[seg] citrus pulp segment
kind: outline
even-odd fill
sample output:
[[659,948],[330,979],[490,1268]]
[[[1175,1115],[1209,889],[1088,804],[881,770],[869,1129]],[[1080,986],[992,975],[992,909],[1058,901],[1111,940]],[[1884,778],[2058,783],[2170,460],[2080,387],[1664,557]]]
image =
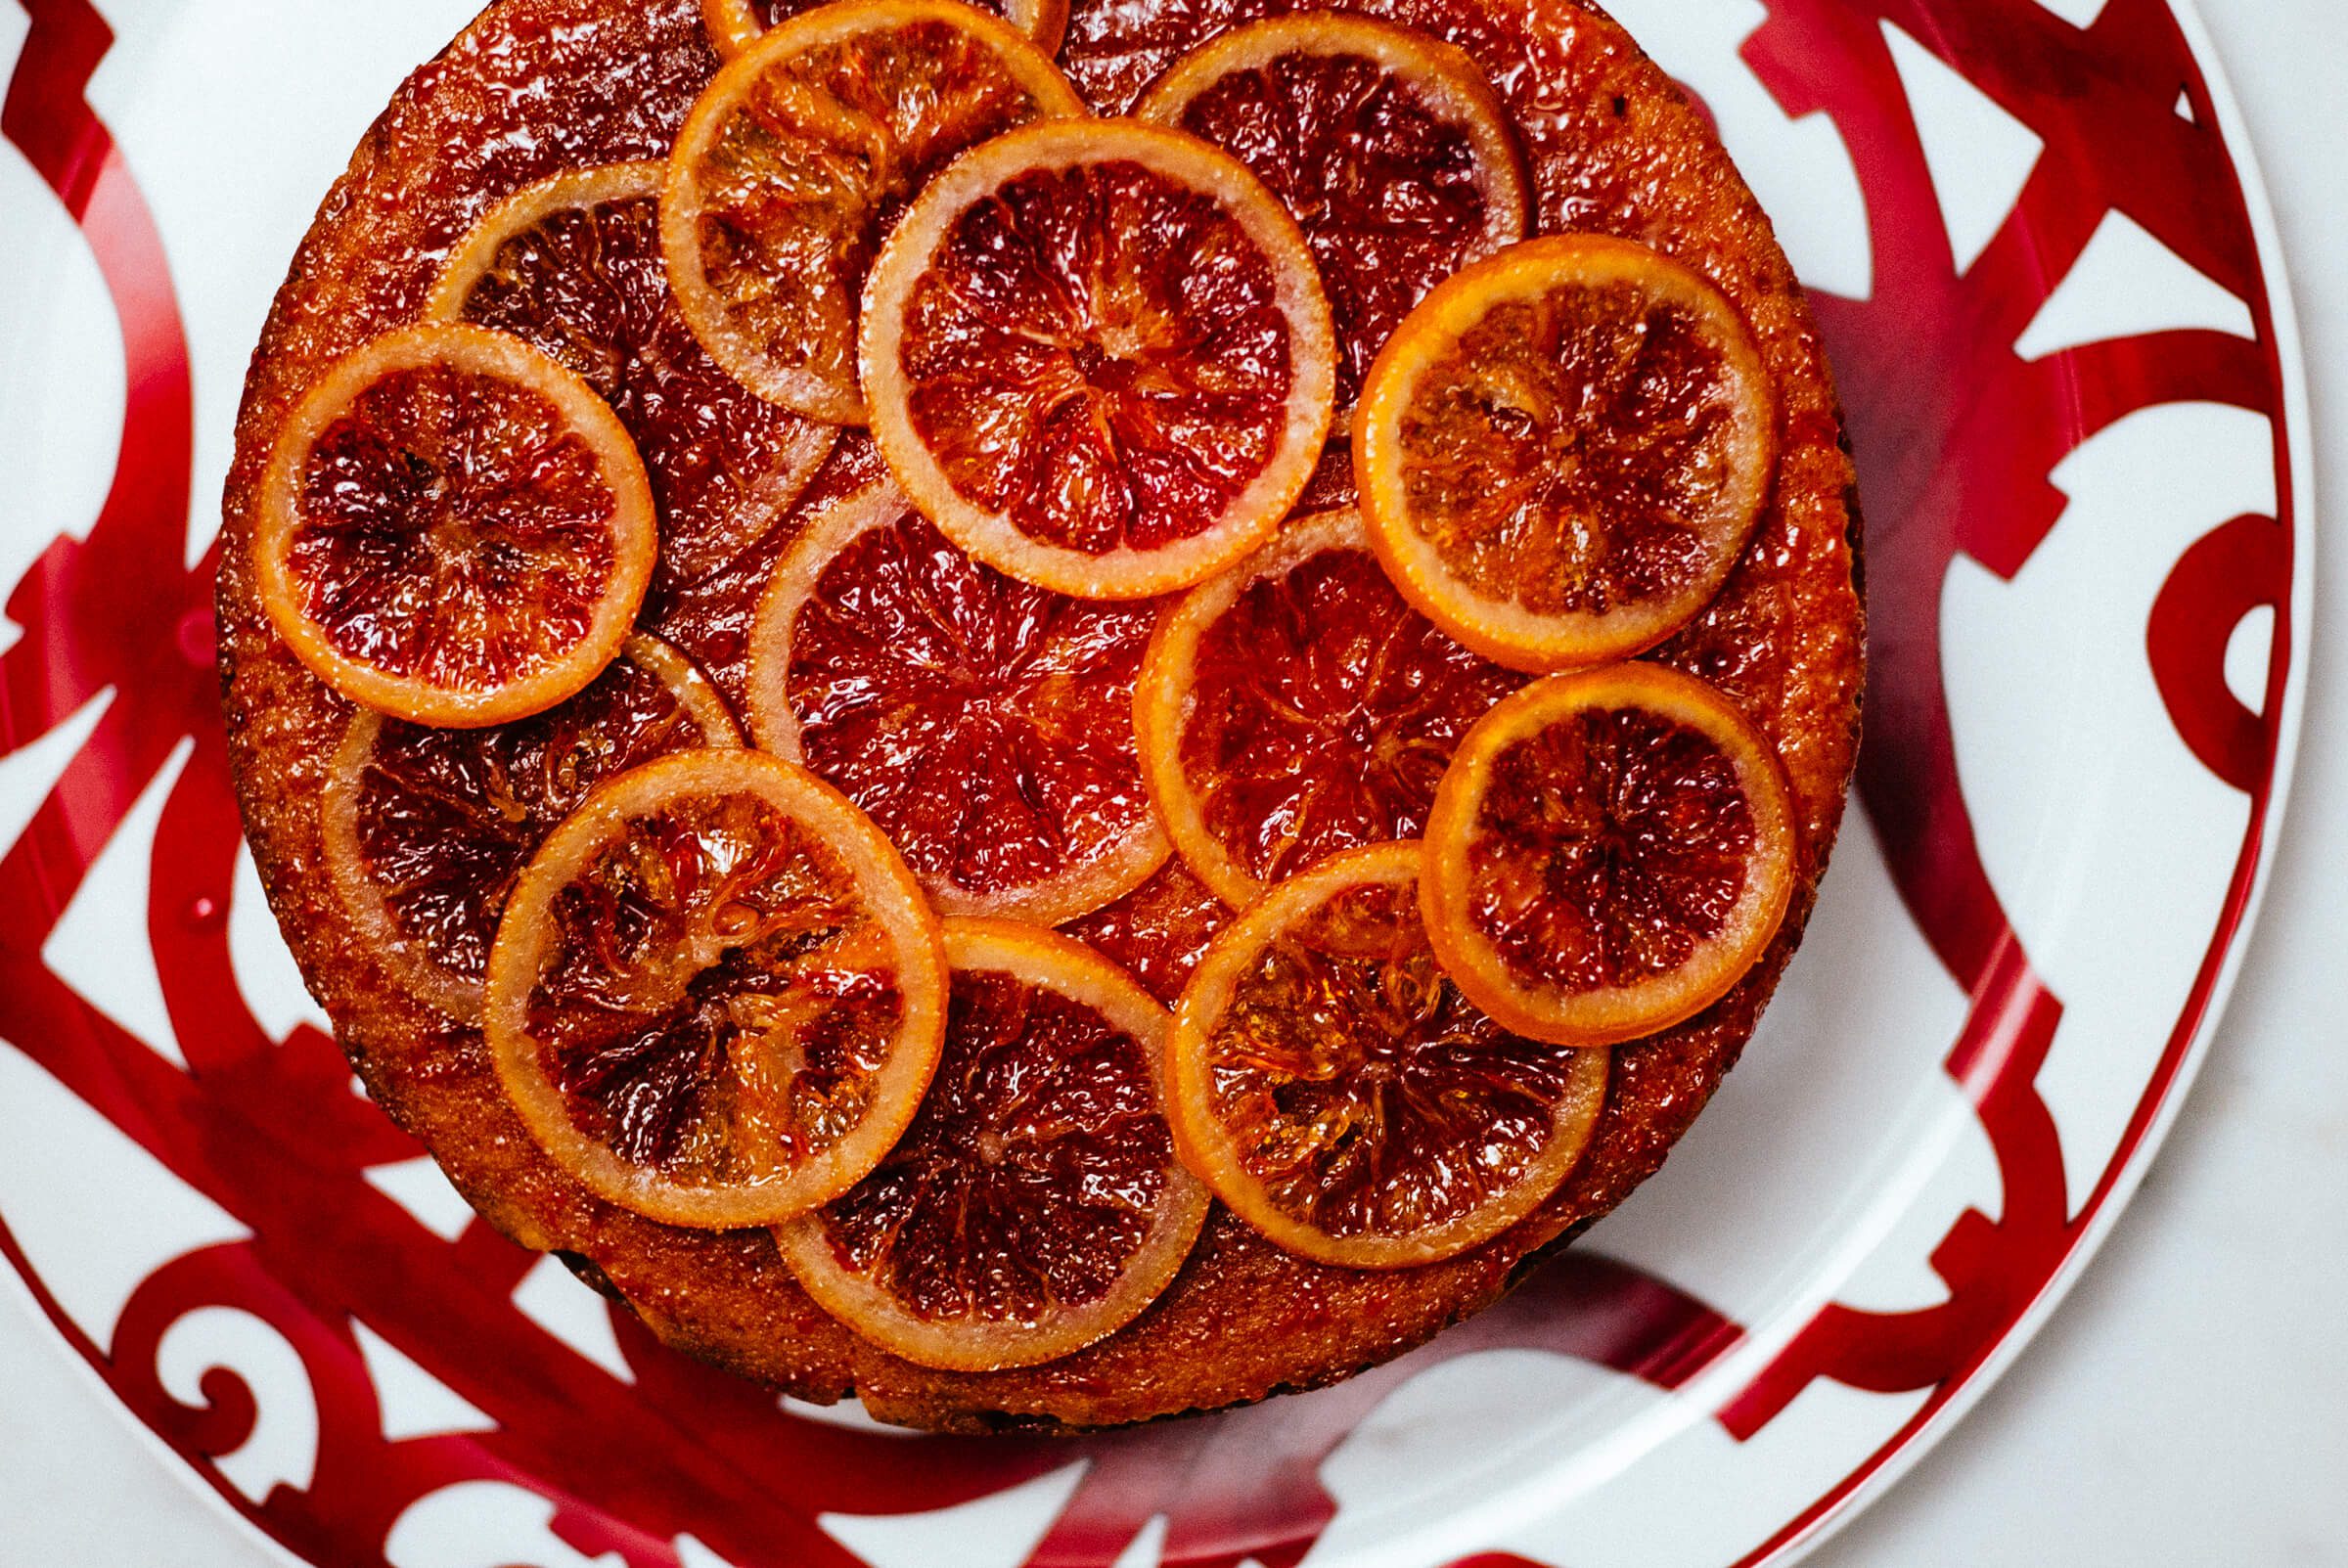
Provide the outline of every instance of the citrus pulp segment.
[[868,280],[859,354],[876,442],[914,504],[963,549],[1005,573],[1078,598],[1138,598],[1191,586],[1245,554],[1271,534],[1310,476],[1329,427],[1335,352],[1328,306],[1301,233],[1274,197],[1236,158],[1183,134],[1123,119],[1041,123],[994,140],[959,159],[908,207]]
[[480,727],[543,711],[586,687],[620,649],[655,564],[656,527],[651,486],[629,435],[610,409],[580,379],[519,339],[473,326],[428,325],[394,332],[366,344],[333,366],[294,409],[272,452],[261,482],[252,545],[258,598],[287,644],[315,674],[352,702],[424,724]]
[[691,584],[656,582],[648,596],[638,623],[690,655],[741,715],[748,716],[747,675],[750,643],[758,606],[783,557],[806,530],[810,519],[854,492],[884,480],[887,473],[866,432],[842,429],[831,455],[788,515],[721,568]]
[[1129,971],[1151,992],[1169,1005],[1178,997],[1210,940],[1229,918],[1229,909],[1178,858],[1170,858],[1151,878],[1115,902],[1066,923],[1061,928]]
[[1634,663],[1547,678],[1503,700],[1466,737],[1438,792],[1427,829],[1423,915],[1443,966],[1477,1005],[1518,1031],[1564,1043],[1599,1047],[1649,1035],[1692,1016],[1726,993],[1762,955],[1784,917],[1796,874],[1796,831],[1785,776],[1768,740],[1712,686],[1655,664]]
[[865,420],[855,362],[858,293],[884,228],[938,168],[968,148],[1033,119],[1083,114],[1085,107],[1044,55],[1016,27],[954,0],[840,0],[780,23],[720,71],[694,108],[675,143],[659,208],[669,283],[692,329],[718,363],[757,394],[815,418],[852,426]]
[[1168,1013],[1122,970],[1068,937],[1016,922],[960,918],[944,924],[952,976],[945,1048],[921,1115],[876,1170],[846,1195],[778,1231],[785,1261],[821,1306],[869,1339],[923,1366],[982,1371],[1051,1361],[1108,1335],[1140,1314],[1173,1279],[1207,1216],[1209,1193],[1176,1159],[1158,1077]]
[[1338,345],[1335,403],[1340,418],[1350,412],[1370,361],[1404,316],[1430,289],[1457,270],[1525,237],[1527,205],[1522,160],[1501,104],[1479,65],[1451,43],[1388,22],[1338,12],[1299,12],[1233,28],[1183,59],[1136,105],[1136,115],[1197,135],[1236,156],[1262,179],[1300,223],[1331,302]]
[[840,1194],[871,1169],[913,1119],[935,1062],[944,1021],[945,970],[936,921],[887,838],[838,793],[794,765],[753,751],[705,749],[662,757],[605,784],[546,840],[515,887],[490,956],[483,1008],[484,1027],[505,1094],[552,1158],[603,1198],[668,1224],[719,1228],[776,1224]]
[[1768,375],[1742,317],[1718,290],[1691,269],[1642,245],[1596,235],[1566,235],[1522,243],[1442,283],[1402,322],[1373,365],[1354,418],[1354,451],[1362,508],[1376,547],[1404,595],[1454,637],[1502,663],[1536,672],[1621,658],[1656,644],[1693,618],[1720,590],[1769,499],[1775,463],[1776,410]]
[[[722,58],[730,60],[753,45],[769,28],[808,8],[794,0],[702,0],[703,21],[712,43]],[[980,3],[979,8],[1001,16],[1035,41],[1038,48],[1048,55],[1056,50],[1068,21],[1068,0],[1000,0],[996,3]]]
[[771,579],[751,637],[748,693],[758,743],[834,783],[888,831],[942,914],[1003,916],[1051,925],[1108,904],[1149,878],[1169,852],[1141,777],[1132,725],[1134,683],[1157,616],[1153,605],[1076,600],[1007,577],[964,555],[914,510],[894,484],[883,479],[812,515]]
[[691,662],[657,640],[640,632],[588,689],[543,714],[486,729],[452,730],[414,725],[363,709],[351,713],[320,796],[323,849],[338,896],[362,943],[410,995],[462,1021],[477,1021],[489,949],[510,889],[539,843],[600,782],[674,749],[738,746],[742,738],[721,697]]
[[1343,509],[1291,519],[1270,546],[1186,596],[1160,619],[1136,695],[1136,727],[1150,789],[1184,863],[1235,910],[1252,902],[1265,886],[1336,851],[1372,842],[1417,837],[1457,740],[1495,702],[1524,678],[1470,651],[1438,630],[1396,593],[1372,553],[1356,512]]
[[1605,1098],[1607,1054],[1532,1041],[1504,1028],[1472,1006],[1437,965],[1419,918],[1420,844],[1409,841],[1347,850],[1276,886],[1215,938],[1180,999],[1167,1056],[1169,1109],[1183,1158],[1235,1213],[1281,1247],[1321,1262],[1359,1268],[1412,1267],[1459,1254],[1525,1218],[1559,1186],[1583,1153]]
[[585,380],[617,412],[645,462],[659,516],[661,575],[676,582],[694,582],[730,560],[784,515],[831,449],[836,429],[758,399],[727,375],[697,341],[669,292],[660,246],[657,203],[666,164],[640,160],[570,171],[527,187],[490,212],[450,255],[425,307],[427,320],[473,322],[522,337]]

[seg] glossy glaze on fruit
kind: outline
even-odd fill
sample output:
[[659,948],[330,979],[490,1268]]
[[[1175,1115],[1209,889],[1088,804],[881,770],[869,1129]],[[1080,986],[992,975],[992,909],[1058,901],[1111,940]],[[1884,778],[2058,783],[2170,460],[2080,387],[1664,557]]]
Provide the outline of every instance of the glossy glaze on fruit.
[[[1785,757],[1800,835],[1800,889],[1778,943],[1739,986],[1700,1017],[1615,1054],[1606,1106],[1587,1152],[1552,1201],[1516,1229],[1447,1263],[1391,1275],[1327,1268],[1285,1254],[1226,1215],[1214,1218],[1176,1284],[1129,1329],[1037,1368],[977,1375],[922,1368],[861,1341],[812,1303],[757,1235],[718,1235],[647,1222],[593,1197],[545,1158],[506,1105],[477,1038],[412,1002],[342,938],[317,851],[319,779],[347,716],[260,617],[242,551],[261,462],[295,398],[329,362],[377,332],[414,318],[442,255],[491,205],[534,179],[587,164],[661,157],[715,64],[692,0],[505,0],[409,82],[368,138],[303,248],[257,357],[240,426],[221,589],[221,637],[241,805],[280,921],[375,1094],[501,1227],[533,1247],[575,1251],[666,1341],[814,1399],[857,1393],[883,1418],[968,1430],[1121,1422],[1323,1383],[1397,1354],[1497,1296],[1525,1257],[1609,1208],[1653,1171],[1735,1059],[1794,943],[1838,819],[1856,734],[1861,617],[1853,581],[1855,533],[1838,419],[1808,311],[1763,218],[1699,117],[1617,27],[1575,0],[1379,0],[1375,10],[1467,48],[1505,100],[1527,154],[1542,226],[1641,235],[1716,280],[1748,321],[1780,392],[1781,468],[1770,508],[1718,600],[1655,656],[1716,679]],[[1083,1],[1061,60],[1098,110],[1122,110],[1176,55],[1259,9],[1249,0]],[[1086,936],[1169,994],[1223,912],[1178,867],[1082,923]],[[744,569],[751,598],[668,599],[680,644],[702,629],[712,677],[725,689],[760,573]],[[1315,506],[1344,500],[1341,476],[1313,491]]]

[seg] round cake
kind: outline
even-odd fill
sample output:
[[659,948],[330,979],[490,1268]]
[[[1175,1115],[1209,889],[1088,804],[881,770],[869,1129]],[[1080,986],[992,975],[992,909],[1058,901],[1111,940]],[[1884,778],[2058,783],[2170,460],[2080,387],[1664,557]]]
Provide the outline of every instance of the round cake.
[[[386,106],[304,239],[251,361],[227,491],[218,606],[229,738],[244,821],[282,931],[369,1093],[501,1232],[564,1261],[675,1347],[815,1403],[856,1396],[881,1420],[953,1431],[1108,1426],[1327,1384],[1406,1351],[1481,1307],[1654,1173],[1738,1058],[1797,943],[1835,836],[1858,739],[1864,641],[1853,475],[1819,335],[1785,256],[1701,112],[1616,23],[1584,0],[1376,0],[1319,18],[1253,0],[1080,0],[980,16],[945,0],[854,0],[821,9],[688,0],[498,0]],[[597,1020],[631,1008],[605,950],[636,916],[587,907],[595,858],[693,788],[760,803],[760,832],[813,844],[858,986],[880,974],[886,1003],[841,1023],[847,981],[821,990],[826,1029],[862,1028],[853,1128],[809,1159],[787,1128],[761,1157],[790,1180],[719,1194],[643,1176],[691,1141]],[[1327,1135],[1339,1110],[1228,1044],[1298,930],[1401,988],[1444,1103],[1423,1125],[1473,1126],[1471,1219],[1302,1198],[1262,1148]],[[1524,835],[1547,805],[1510,771],[1575,723],[1565,767],[1603,773],[1606,810],[1673,745],[1700,744],[1712,797],[1667,799],[1671,887],[1719,905],[1696,955],[1633,953],[1671,984],[1593,989],[1553,959],[1590,925],[1511,917],[1510,888],[1551,874]],[[1627,342],[1704,381],[1707,409],[1617,401],[1610,430],[1545,447],[1537,493],[1555,511],[1568,471],[1669,514],[1669,538],[1629,526],[1547,588],[1560,545],[1513,521],[1460,543],[1499,470],[1443,456],[1448,431],[1514,428],[1510,397],[1574,398],[1513,361],[1538,336],[1547,367]],[[875,1188],[956,1180],[1024,1126],[972,1053],[1049,1029],[1087,1076],[1094,1139],[1005,1232],[1070,1253],[1018,1260],[1035,1279],[911,1283],[971,1212]],[[1219,312],[1177,384],[1114,341],[1073,355],[1092,403],[986,381],[1062,301],[1001,259],[1062,224],[1102,251],[1062,271],[1189,266],[1158,308]],[[533,516],[526,545],[480,556],[517,505],[499,483],[402,503],[381,429],[427,447],[488,418],[529,424]],[[466,594],[401,595],[367,506],[468,506]],[[906,104],[964,96],[919,124],[882,103],[817,149],[788,97],[852,52]],[[710,961],[688,1001],[787,1034],[802,994]],[[1586,341],[1541,313],[1557,299],[1614,302],[1648,299],[1637,329]],[[1351,706],[1343,724],[1255,690],[1321,659]],[[1051,1298],[1046,1333],[940,1330],[960,1313]],[[1137,1192],[1112,1247],[1070,1186]],[[588,1068],[539,1078],[562,1028],[601,1042]],[[938,687],[913,646],[950,631],[963,686]],[[381,671],[408,624],[429,624],[437,660]],[[1365,667],[1400,659],[1408,699],[1363,696]],[[498,658],[535,673],[464,691],[464,669]],[[1313,1012],[1281,1021],[1293,1051],[1316,1055]],[[1122,1262],[1114,1284],[1076,1277],[1105,1246]],[[1384,217],[1347,216],[1373,174]],[[1311,749],[1342,731],[1359,764]]]

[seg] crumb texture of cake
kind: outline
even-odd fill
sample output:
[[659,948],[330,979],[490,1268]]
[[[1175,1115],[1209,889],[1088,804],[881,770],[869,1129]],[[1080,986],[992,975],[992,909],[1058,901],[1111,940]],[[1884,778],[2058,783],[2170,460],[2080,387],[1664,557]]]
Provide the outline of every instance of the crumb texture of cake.
[[1268,13],[1257,0],[496,0],[384,108],[301,243],[250,363],[226,493],[217,608],[232,766],[254,863],[291,950],[371,1095],[507,1236],[586,1270],[666,1344],[796,1396],[932,1430],[1086,1429],[1221,1408],[1344,1379],[1475,1313],[1651,1176],[1737,1061],[1800,938],[1837,831],[1857,746],[1865,653],[1853,476],[1817,326],[1768,221],[1699,112],[1589,0],[1387,0]]

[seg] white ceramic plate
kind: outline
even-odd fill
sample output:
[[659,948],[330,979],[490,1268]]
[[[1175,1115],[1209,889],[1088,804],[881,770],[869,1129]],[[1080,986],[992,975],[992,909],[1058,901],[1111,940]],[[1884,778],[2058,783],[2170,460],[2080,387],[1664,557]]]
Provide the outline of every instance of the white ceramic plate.
[[2313,580],[2297,347],[2261,193],[2197,23],[2154,0],[1614,0],[1611,8],[1708,106],[1818,297],[1863,470],[1874,670],[1860,796],[1803,952],[1743,1063],[1659,1179],[1505,1305],[1409,1359],[1315,1396],[1077,1445],[915,1438],[789,1405],[666,1354],[560,1269],[501,1242],[352,1089],[279,943],[238,837],[214,709],[207,550],[245,359],[294,241],[377,105],[467,19],[473,0],[354,9],[300,0],[21,0],[0,7],[0,470],[11,486],[0,528],[0,1251],[126,1411],[278,1552],[318,1564],[1131,1568],[1738,1565],[1787,1561],[1916,1456],[2009,1360],[2109,1228],[2168,1123],[2235,970],[2289,770]]

